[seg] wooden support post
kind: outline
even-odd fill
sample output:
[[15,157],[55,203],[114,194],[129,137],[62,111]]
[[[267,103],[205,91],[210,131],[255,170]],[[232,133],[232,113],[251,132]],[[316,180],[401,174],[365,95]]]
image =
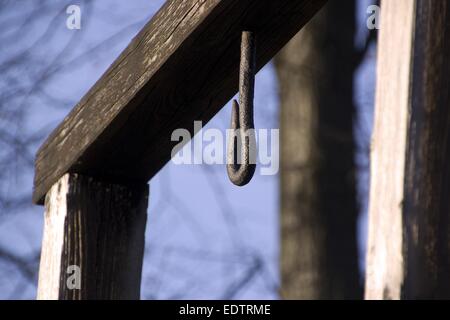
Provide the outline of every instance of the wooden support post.
[[391,0],[382,2],[380,35],[378,55],[378,72],[374,136],[372,148],[369,241],[367,260],[366,299],[377,299],[450,298],[450,88],[450,2],[431,0]]
[[147,215],[148,193],[148,184],[122,185],[98,181],[92,178],[75,174],[65,174],[49,191],[45,200],[45,222],[39,276],[38,299],[67,299],[71,300],[92,299],[139,299],[144,246],[144,235]]

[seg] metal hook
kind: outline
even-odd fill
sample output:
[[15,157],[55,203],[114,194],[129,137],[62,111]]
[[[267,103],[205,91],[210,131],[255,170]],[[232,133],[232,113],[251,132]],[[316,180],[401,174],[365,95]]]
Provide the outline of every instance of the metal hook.
[[[231,122],[231,127],[233,134],[228,142],[227,161],[227,171],[231,182],[238,186],[243,186],[250,182],[256,169],[256,141],[254,129],[253,110],[253,104],[254,94],[256,47],[254,32],[245,31],[242,33],[239,84],[239,103],[233,99]],[[241,157],[237,157],[239,149]]]

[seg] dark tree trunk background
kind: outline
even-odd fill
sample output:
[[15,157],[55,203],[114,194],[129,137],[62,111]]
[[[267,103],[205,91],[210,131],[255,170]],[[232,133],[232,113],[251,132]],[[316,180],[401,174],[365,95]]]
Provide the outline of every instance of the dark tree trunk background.
[[279,79],[281,106],[281,256],[281,297],[287,299],[362,299],[362,290],[358,267],[357,242],[357,224],[358,208],[356,197],[353,122],[355,109],[353,98],[353,74],[363,55],[354,46],[356,1],[330,1],[314,19],[278,55],[275,62]]

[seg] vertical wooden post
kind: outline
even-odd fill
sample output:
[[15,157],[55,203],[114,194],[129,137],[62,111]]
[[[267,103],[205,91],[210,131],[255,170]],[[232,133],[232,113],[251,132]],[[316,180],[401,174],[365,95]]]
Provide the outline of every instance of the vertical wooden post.
[[369,241],[367,260],[366,299],[379,299],[450,298],[450,292],[450,156],[450,2],[430,0],[397,0],[382,2],[379,46],[375,125],[372,148]]
[[[144,246],[144,237],[147,213],[148,195],[148,185],[123,185],[98,181],[94,178],[73,174],[65,174],[48,192],[45,202],[45,222],[39,276],[38,299],[67,299],[71,300],[90,299],[139,299]],[[78,280],[79,288],[73,288]]]

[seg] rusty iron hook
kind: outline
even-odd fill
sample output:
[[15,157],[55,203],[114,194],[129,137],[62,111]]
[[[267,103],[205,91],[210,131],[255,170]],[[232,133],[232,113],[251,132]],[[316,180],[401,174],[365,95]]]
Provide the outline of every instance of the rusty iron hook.
[[[233,99],[231,121],[231,128],[233,133],[228,142],[227,161],[227,169],[228,175],[232,183],[238,186],[243,186],[250,182],[254,174],[256,167],[256,141],[254,129],[253,108],[255,75],[256,71],[256,40],[253,32],[247,31],[243,31],[241,41],[241,52],[239,82],[239,103]],[[240,150],[240,158],[238,155],[238,150]]]

